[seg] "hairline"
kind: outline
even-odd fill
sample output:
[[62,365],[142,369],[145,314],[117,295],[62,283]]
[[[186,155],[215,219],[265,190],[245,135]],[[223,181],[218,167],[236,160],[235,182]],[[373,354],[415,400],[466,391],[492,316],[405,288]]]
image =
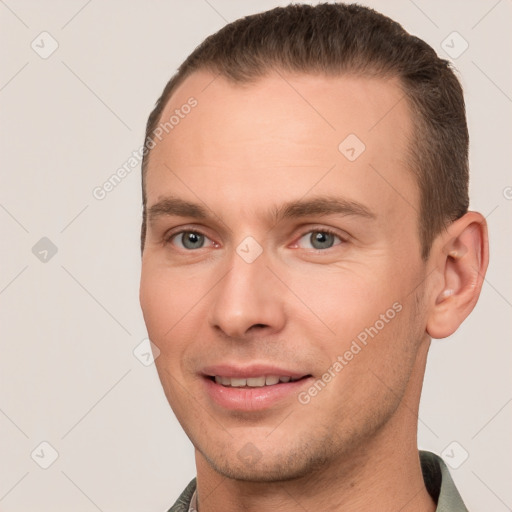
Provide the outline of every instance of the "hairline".
[[[198,67],[179,71],[171,78],[166,87],[167,99],[161,107],[158,117],[147,127],[145,137],[145,144],[159,124],[161,124],[164,113],[179,89],[190,77],[197,73],[206,72],[225,79],[232,84],[239,84],[256,85],[274,72],[291,72],[298,76],[351,77],[357,77],[369,79],[394,80],[396,85],[403,94],[406,101],[408,115],[411,122],[411,131],[408,135],[404,155],[405,168],[413,174],[414,182],[419,192],[419,202],[417,210],[417,230],[421,246],[421,254],[423,261],[428,258],[431,246],[431,242],[427,245],[423,231],[423,216],[427,213],[423,204],[424,192],[420,182],[422,170],[419,158],[424,152],[423,144],[424,134],[426,129],[424,117],[421,112],[415,110],[413,101],[410,96],[405,80],[394,70],[384,66],[378,66],[372,63],[351,64],[342,69],[330,72],[323,69],[316,73],[314,68],[307,70],[298,70],[274,64],[270,64],[257,73],[250,76],[236,78],[228,75],[214,65],[208,64],[203,64]],[[148,148],[147,154],[142,161],[143,225],[146,229],[146,179],[152,150]]]

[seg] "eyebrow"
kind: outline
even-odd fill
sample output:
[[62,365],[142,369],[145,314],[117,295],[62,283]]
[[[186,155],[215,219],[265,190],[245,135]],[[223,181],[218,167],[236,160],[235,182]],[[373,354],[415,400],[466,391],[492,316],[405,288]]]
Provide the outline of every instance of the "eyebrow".
[[312,216],[321,216],[335,214],[347,216],[357,216],[370,219],[376,219],[376,214],[363,204],[340,197],[328,196],[318,196],[308,200],[291,201],[272,211],[272,216],[275,222],[277,222],[282,219],[297,218]]
[[167,216],[171,216],[192,217],[198,219],[205,219],[209,217],[207,210],[203,207],[197,204],[174,197],[167,197],[152,205],[148,210],[148,220],[153,221],[160,217]]
[[[335,196],[317,196],[311,199],[290,201],[278,207],[274,207],[269,210],[268,217],[275,223],[285,219],[303,218],[310,216],[323,216],[335,214],[346,216],[356,216],[369,219],[375,219],[377,215],[364,205],[358,202]],[[174,197],[166,197],[157,202],[148,209],[148,221],[152,222],[161,217],[172,216],[188,217],[205,220],[215,216],[206,208],[198,204]]]

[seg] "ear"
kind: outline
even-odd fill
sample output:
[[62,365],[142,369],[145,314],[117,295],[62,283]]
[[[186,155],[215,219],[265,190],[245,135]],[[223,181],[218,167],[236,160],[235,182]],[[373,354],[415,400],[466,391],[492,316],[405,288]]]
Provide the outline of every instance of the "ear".
[[452,334],[460,325],[473,309],[478,299],[482,287],[489,258],[487,225],[484,217],[476,212],[468,212],[462,217],[453,222],[436,240],[432,247],[430,258],[442,279],[437,280],[430,297],[430,310],[426,326],[428,334],[434,338],[444,338]]

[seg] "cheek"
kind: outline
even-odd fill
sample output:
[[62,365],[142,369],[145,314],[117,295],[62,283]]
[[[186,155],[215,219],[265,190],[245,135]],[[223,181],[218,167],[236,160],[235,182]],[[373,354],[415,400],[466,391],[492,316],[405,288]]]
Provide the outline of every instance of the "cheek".
[[172,326],[172,317],[175,310],[173,296],[166,280],[161,277],[155,269],[150,268],[144,264],[141,276],[140,295],[140,302],[145,322],[150,339],[159,345],[156,341],[161,339]]
[[172,336],[177,327],[182,323],[186,323],[195,305],[200,302],[201,296],[204,292],[199,286],[199,280],[185,272],[174,271],[162,265],[149,261],[143,263],[142,268],[140,290],[140,302],[148,332],[152,341],[157,342],[157,340],[164,341]]
[[[381,314],[385,314],[399,298],[399,291],[394,289],[394,284],[386,277],[387,272],[376,269],[368,265],[351,264],[343,267],[336,267],[328,271],[323,267],[311,267],[304,271],[289,273],[288,281],[293,284],[293,289],[297,296],[317,319],[319,326],[328,327],[333,337],[339,341],[351,339],[361,331],[375,323]],[[389,316],[394,316],[392,310]],[[288,319],[293,323],[293,318]]]
[[[404,270],[400,273],[391,264],[383,266],[355,264],[328,272],[320,268],[314,272],[299,272],[289,275],[290,282],[294,282],[294,290],[315,315],[310,315],[308,325],[302,325],[310,334],[310,342],[316,344],[316,350],[323,352],[324,365],[327,364],[326,369],[337,361],[340,355],[343,359],[343,365],[364,369],[373,368],[376,372],[381,369],[392,373],[393,364],[410,365],[412,351],[416,348],[414,326],[420,323],[417,313],[414,295],[409,292],[415,287],[412,283],[417,281],[411,272]],[[290,323],[294,324],[294,318],[289,318]],[[368,372],[360,371],[361,376]],[[315,343],[315,339],[324,341]]]
[[149,338],[160,349],[160,354],[155,360],[155,364],[163,389],[171,407],[179,411],[182,403],[186,402],[186,398],[183,394],[184,386],[184,378],[181,366],[183,355],[189,342],[188,335],[184,330],[192,317],[195,293],[179,293],[186,284],[186,279],[151,261],[143,262],[140,287],[140,302]]
[[208,306],[208,290],[213,286],[210,282],[209,275],[199,271],[193,272],[188,269],[174,269],[160,263],[152,261],[143,262],[140,289],[140,301],[147,330],[150,339],[160,349],[160,355],[155,361],[161,380],[172,386],[173,376],[182,379],[190,371],[182,365],[190,358],[190,354],[198,350],[198,342],[204,337]]

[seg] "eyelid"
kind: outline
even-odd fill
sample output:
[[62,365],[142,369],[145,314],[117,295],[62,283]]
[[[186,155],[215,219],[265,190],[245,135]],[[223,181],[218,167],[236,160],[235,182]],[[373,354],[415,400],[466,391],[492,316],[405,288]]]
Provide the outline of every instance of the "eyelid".
[[[202,235],[211,242],[212,242],[213,246],[218,247],[221,245],[210,237],[204,230],[193,225],[180,225],[165,232],[162,238],[163,245],[171,244],[174,237],[184,233],[196,233]],[[337,229],[321,225],[314,226],[308,225],[307,228],[303,228],[298,236],[294,237],[294,241],[292,244],[292,248],[296,248],[299,240],[309,233],[318,232],[328,233],[338,238],[343,243],[347,243],[351,237],[345,232],[341,232]],[[325,252],[341,244],[337,244],[329,249],[318,250],[313,248],[308,250],[323,252]],[[195,251],[206,248],[205,246],[199,249],[195,249]],[[190,248],[187,252],[191,252]]]
[[[350,238],[348,234],[344,232],[340,232],[339,230],[325,226],[308,226],[308,228],[303,230],[299,236],[295,238],[295,240],[292,244],[294,248],[297,247],[298,242],[306,235],[315,232],[327,233],[332,235],[338,238],[341,243],[347,243]],[[335,244],[337,245],[327,249],[318,250],[313,248],[309,250],[325,252],[341,244]]]
[[[163,245],[171,244],[174,238],[181,234],[186,233],[194,233],[203,236],[210,241],[213,245],[217,246],[220,245],[216,242],[206,233],[203,230],[193,226],[184,226],[182,225],[171,229],[165,232],[162,238]],[[194,250],[197,251],[206,247],[202,247]],[[193,250],[188,249],[187,252],[191,252]]]

